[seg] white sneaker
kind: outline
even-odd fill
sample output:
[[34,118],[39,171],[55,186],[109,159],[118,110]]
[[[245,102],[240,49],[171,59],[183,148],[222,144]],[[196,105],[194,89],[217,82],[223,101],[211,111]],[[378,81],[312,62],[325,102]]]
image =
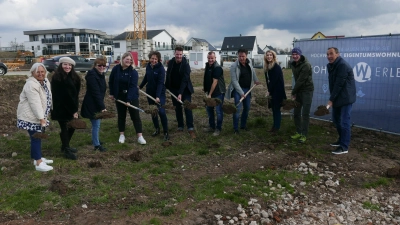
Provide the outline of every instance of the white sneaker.
[[143,136],[140,136],[138,139],[138,143],[143,145],[147,143],[145,139],[144,140]]
[[125,137],[122,133],[119,138],[119,143],[124,143],[125,141]]
[[[53,160],[48,159],[44,158],[41,158],[42,162],[46,162],[44,163],[49,164],[53,163]],[[34,160],[33,164],[36,166],[36,160]]]
[[36,170],[39,171],[44,172],[48,171],[53,170],[53,167],[52,166],[48,166],[45,162],[42,161],[39,165],[40,166],[35,166]]

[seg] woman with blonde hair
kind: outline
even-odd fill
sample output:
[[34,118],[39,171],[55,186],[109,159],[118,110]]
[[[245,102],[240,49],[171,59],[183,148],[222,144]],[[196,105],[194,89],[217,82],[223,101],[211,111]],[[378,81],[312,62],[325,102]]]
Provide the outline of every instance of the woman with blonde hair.
[[122,55],[120,64],[114,66],[111,72],[109,79],[110,98],[114,100],[120,100],[126,103],[124,104],[116,101],[116,106],[118,117],[118,128],[120,133],[119,142],[124,144],[125,140],[125,134],[126,111],[128,110],[132,121],[136,131],[138,139],[138,143],[143,145],[147,143],[146,142],[142,134],[142,123],[140,118],[139,111],[128,106],[131,105],[139,107],[138,73],[133,67],[133,61],[132,56],[130,52],[127,52]]
[[48,118],[52,104],[52,99],[51,86],[49,81],[47,78],[47,71],[45,67],[42,63],[36,63],[32,65],[29,74],[20,96],[20,101],[17,110],[17,126],[18,128],[27,130],[29,134],[31,142],[31,157],[34,161],[33,163],[37,171],[45,172],[53,169],[53,167],[46,164],[53,163],[53,160],[42,158],[41,145],[41,139],[35,138],[35,134],[42,131],[45,127],[49,125],[49,121]]
[[271,105],[268,107],[272,108],[273,116],[273,127],[268,131],[275,133],[279,131],[281,123],[281,112],[280,110],[282,102],[286,97],[285,89],[284,84],[283,73],[281,68],[277,61],[276,53],[272,50],[268,50],[264,56],[264,72],[268,90],[266,94],[271,97]]

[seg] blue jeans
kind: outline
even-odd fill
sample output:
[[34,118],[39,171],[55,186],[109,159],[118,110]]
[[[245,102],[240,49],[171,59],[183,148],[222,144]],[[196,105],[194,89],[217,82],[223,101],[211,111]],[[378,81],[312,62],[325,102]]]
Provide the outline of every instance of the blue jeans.
[[[171,96],[172,101],[174,106],[175,106],[176,120],[177,118],[178,126],[179,128],[183,128],[184,126],[183,114],[182,109],[183,108],[182,104],[178,102],[175,98]],[[187,129],[190,130],[194,130],[193,117],[193,115],[192,110],[186,109],[185,107],[184,112],[185,112]],[[190,102],[191,102],[191,94],[189,94],[184,93],[181,97],[181,101],[183,102],[186,100]],[[178,90],[170,89],[170,90],[174,95],[178,97],[179,93],[178,94]]]
[[339,135],[339,139],[340,145],[343,149],[348,150],[350,142],[351,136],[351,122],[350,120],[351,116],[352,104],[349,104],[344,106],[338,107],[332,107],[332,119],[334,124],[335,124],[337,131]]
[[279,103],[278,105],[272,104],[273,120],[273,129],[274,127],[277,131],[278,130],[280,129],[281,121],[281,109],[280,111],[281,106]]
[[100,119],[91,119],[90,122],[91,120],[92,128],[92,143],[94,146],[98,146],[100,145],[99,136],[99,132],[101,121]]
[[35,131],[28,130],[29,136],[30,136],[31,146],[31,158],[35,160],[38,160],[42,158],[41,149],[41,139],[35,138],[31,136],[37,132]]
[[223,119],[223,113],[222,109],[224,98],[224,94],[221,94],[213,98],[217,98],[221,100],[221,104],[215,107],[215,109],[217,117],[217,124],[215,124],[215,118],[214,111],[214,107],[212,107],[206,106],[206,110],[208,115],[209,120],[209,124],[210,128],[215,129],[217,129],[221,131],[222,127]]
[[[249,114],[251,97],[251,91],[246,97],[246,98],[242,100],[241,104],[238,105],[236,113],[233,116],[233,126],[234,130],[238,130],[238,126],[239,118],[240,116],[241,125],[240,123],[240,128],[246,128],[248,115]],[[239,102],[241,97],[238,92],[235,91],[237,90],[233,90],[233,92],[235,104],[236,106]],[[242,91],[245,93],[250,89],[248,88],[242,88]],[[241,116],[240,115],[240,114],[241,110],[242,112]],[[243,111],[242,111],[242,107],[243,107]]]

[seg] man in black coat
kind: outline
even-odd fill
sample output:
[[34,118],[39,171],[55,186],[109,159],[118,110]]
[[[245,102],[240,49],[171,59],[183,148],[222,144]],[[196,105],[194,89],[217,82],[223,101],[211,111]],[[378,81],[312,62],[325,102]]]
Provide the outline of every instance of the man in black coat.
[[338,147],[331,153],[336,154],[344,154],[348,152],[351,136],[351,122],[350,120],[352,105],[356,100],[356,91],[354,75],[351,67],[339,54],[339,50],[335,47],[330,47],[327,51],[327,58],[329,62],[327,65],[329,77],[329,81],[330,97],[327,105],[332,108],[332,118],[337,130],[339,137],[337,141],[330,146]]
[[[193,86],[190,77],[190,66],[185,57],[183,57],[183,48],[179,46],[175,48],[175,57],[170,60],[168,64],[166,79],[165,85],[167,89],[177,97],[181,102],[187,101],[191,102],[191,96],[194,92]],[[182,108],[182,104],[178,102],[175,98],[171,97],[173,104],[175,107],[176,117],[178,124],[178,131],[183,131],[184,127],[183,115]],[[192,110],[184,108],[188,132],[192,138],[196,138],[194,130],[193,119],[193,115]]]

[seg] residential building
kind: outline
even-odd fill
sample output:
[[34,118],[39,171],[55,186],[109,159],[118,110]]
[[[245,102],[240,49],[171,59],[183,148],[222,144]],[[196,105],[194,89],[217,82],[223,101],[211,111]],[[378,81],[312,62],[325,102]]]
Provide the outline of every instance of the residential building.
[[112,55],[113,47],[113,43],[111,35],[108,35],[104,32],[99,30],[89,29],[67,28],[61,29],[37,30],[28,31],[24,31],[24,35],[29,35],[29,41],[24,41],[25,50],[33,52],[35,56],[67,54],[75,54],[90,57],[101,55],[105,55],[107,56]]
[[187,51],[189,62],[189,64],[191,68],[198,69],[205,68],[205,63],[209,62],[208,61],[208,52],[213,51],[215,52],[216,60],[219,64],[220,60],[220,55],[216,48],[206,40],[204,39],[191,37],[193,38],[188,39],[190,40],[183,46],[185,55]]
[[256,36],[243,36],[239,36],[229,37],[225,37],[221,48],[221,56],[222,60],[227,61],[235,61],[237,58],[237,52],[239,48],[243,48],[248,50],[248,54],[247,57],[251,59],[253,59],[255,55],[263,54],[262,50],[258,47]]
[[334,38],[342,38],[346,37],[344,35],[328,36],[324,35],[322,32],[318,31],[318,32],[314,34],[311,38],[312,39],[319,39]]
[[[113,38],[114,46],[114,54],[116,59],[123,54],[128,51],[135,51],[139,52],[139,57],[142,61],[142,59],[148,60],[148,54],[151,51],[159,51],[162,57],[162,61],[166,61],[173,57],[173,51],[175,46],[176,40],[164,29],[160,30],[147,30],[147,39],[140,42],[137,40],[131,41],[127,41],[126,38],[130,31],[127,31],[120,34]],[[142,44],[142,46],[139,45]]]

